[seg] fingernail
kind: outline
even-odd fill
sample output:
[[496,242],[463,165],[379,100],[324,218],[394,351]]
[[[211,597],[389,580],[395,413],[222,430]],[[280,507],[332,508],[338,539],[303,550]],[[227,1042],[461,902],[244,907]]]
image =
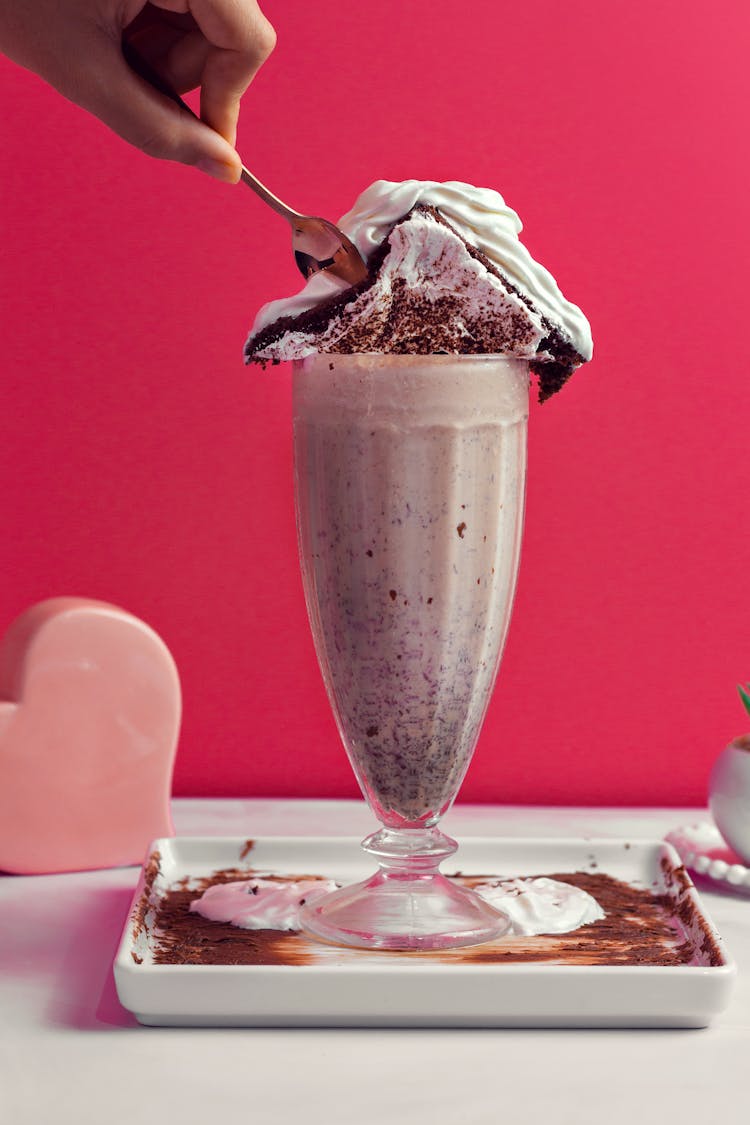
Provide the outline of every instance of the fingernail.
[[203,158],[197,162],[196,167],[202,172],[216,179],[226,183],[236,184],[239,180],[240,176],[240,169],[236,165],[208,158]]

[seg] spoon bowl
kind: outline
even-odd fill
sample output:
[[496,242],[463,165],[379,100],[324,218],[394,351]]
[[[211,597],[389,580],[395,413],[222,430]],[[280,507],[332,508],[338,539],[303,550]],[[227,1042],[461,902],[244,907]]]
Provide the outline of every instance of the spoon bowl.
[[275,211],[289,222],[292,229],[292,247],[296,263],[303,276],[307,278],[318,272],[326,271],[353,286],[367,278],[367,267],[361,255],[350,239],[333,223],[323,218],[304,215],[288,206],[267,188],[243,165],[240,179]]

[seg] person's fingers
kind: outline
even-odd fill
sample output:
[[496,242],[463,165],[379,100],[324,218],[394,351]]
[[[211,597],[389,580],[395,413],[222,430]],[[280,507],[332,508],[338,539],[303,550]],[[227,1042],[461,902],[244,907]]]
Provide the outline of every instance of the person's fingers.
[[247,71],[237,68],[235,57],[227,52],[219,50],[211,50],[207,56],[202,77],[200,103],[201,118],[208,123],[230,143],[235,145],[240,108],[240,101],[253,75],[245,81]]
[[[40,0],[33,13],[22,4],[10,29],[11,53],[19,63],[39,73],[69,99],[91,112],[127,141],[152,156],[195,165],[225,181],[238,182],[241,170],[239,158],[233,147],[240,97],[275,45],[275,33],[254,0],[150,0],[121,0],[96,3],[91,0],[70,0],[67,9],[57,0]],[[144,35],[141,56],[165,85],[179,93],[201,85],[201,123],[138,74],[125,60],[123,49],[129,28]],[[40,19],[48,34],[40,34]]]
[[90,52],[84,85],[78,89],[75,100],[98,117],[124,139],[150,156],[176,161],[195,166],[219,179],[233,183],[239,180],[241,165],[237,153],[224,137],[195,118],[137,75],[126,62],[118,44],[103,35],[96,43],[97,56]]
[[[275,31],[254,0],[188,0],[166,0],[152,0],[153,4],[171,12],[184,12],[187,8],[211,47],[207,55],[201,79],[201,118],[234,145],[240,98],[274,48],[276,40]],[[175,59],[180,56],[181,48],[175,47]]]
[[199,30],[181,33],[176,37],[173,30],[166,26],[133,33],[128,31],[126,39],[129,48],[135,51],[169,88],[179,95],[194,89],[200,85],[209,53],[212,49]]

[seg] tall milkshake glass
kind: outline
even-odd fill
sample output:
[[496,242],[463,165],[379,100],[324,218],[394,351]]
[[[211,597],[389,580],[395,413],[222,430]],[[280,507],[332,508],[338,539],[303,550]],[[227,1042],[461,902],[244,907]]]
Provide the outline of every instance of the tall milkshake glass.
[[509,623],[517,573],[523,514],[529,382],[528,363],[506,356],[315,355],[295,364],[293,379],[296,507],[303,583],[313,636],[327,692],[352,768],[381,828],[362,843],[378,866],[374,876],[302,907],[299,921],[306,931],[323,940],[371,948],[400,949],[448,948],[482,942],[506,932],[507,920],[476,895],[441,875],[438,865],[458,847],[436,825],[454,799],[469,764],[493,688]]

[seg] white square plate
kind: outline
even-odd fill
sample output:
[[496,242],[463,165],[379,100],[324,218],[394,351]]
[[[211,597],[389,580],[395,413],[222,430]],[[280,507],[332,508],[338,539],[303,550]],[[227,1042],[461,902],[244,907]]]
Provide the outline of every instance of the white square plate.
[[160,898],[178,883],[187,889],[221,869],[283,875],[322,875],[346,884],[371,875],[371,865],[355,840],[336,838],[266,838],[252,842],[239,839],[186,837],[155,840],[149,854],[160,858],[144,867],[113,968],[120,1001],[143,1024],[202,1026],[702,1027],[727,1006],[736,968],[701,905],[675,850],[664,842],[554,839],[464,839],[455,858],[443,864],[443,873],[507,877],[582,871],[610,875],[639,889],[668,894],[675,905],[676,928],[693,950],[689,964],[566,963],[560,954],[560,937],[524,937],[521,944],[543,950],[544,961],[500,961],[509,939],[464,951],[433,953],[382,953],[323,945],[296,934],[290,939],[304,955],[285,964],[159,964],[153,957],[159,940],[152,927]]

